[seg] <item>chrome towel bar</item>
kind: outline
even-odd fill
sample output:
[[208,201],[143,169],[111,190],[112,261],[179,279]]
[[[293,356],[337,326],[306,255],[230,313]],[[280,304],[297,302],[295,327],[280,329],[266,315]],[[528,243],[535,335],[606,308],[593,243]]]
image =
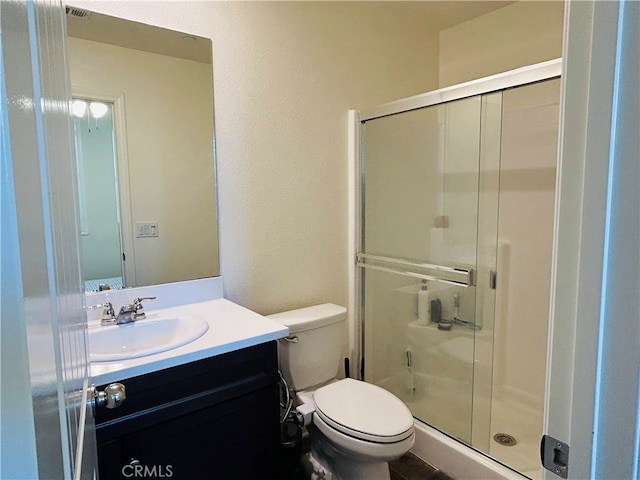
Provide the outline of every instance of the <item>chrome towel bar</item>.
[[408,260],[361,253],[356,253],[356,264],[358,267],[367,268],[404,275],[427,280],[466,287],[475,286],[475,270],[471,269],[456,268],[425,263],[419,263]]

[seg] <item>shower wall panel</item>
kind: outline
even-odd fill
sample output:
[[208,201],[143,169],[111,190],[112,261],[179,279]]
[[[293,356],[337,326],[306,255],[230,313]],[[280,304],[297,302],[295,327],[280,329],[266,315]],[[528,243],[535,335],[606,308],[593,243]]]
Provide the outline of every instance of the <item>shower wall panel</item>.
[[556,177],[560,87],[560,80],[556,79],[511,89],[503,93],[497,263],[498,276],[494,340],[493,376],[491,403],[491,439],[495,434],[506,433],[514,437],[518,443],[513,446],[506,446],[492,440],[489,449],[490,454],[534,479],[543,478],[539,462],[539,443],[543,430],[543,415],[545,388]]

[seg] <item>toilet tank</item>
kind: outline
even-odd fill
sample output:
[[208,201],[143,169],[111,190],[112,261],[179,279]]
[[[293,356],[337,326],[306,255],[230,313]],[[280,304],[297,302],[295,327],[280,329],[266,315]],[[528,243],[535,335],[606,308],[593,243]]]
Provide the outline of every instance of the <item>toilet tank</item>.
[[334,304],[328,303],[271,315],[267,317],[288,327],[290,333],[288,338],[278,340],[278,352],[280,369],[290,387],[297,391],[305,389],[328,381],[336,377],[340,364],[340,360],[345,332],[346,308]]

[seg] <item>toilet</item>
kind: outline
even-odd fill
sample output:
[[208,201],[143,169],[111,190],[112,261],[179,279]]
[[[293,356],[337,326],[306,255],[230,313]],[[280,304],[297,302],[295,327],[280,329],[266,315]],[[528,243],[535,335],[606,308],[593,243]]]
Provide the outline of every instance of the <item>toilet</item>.
[[336,480],[386,480],[390,479],[388,462],[402,456],[413,447],[415,440],[414,426],[412,414],[402,401],[383,388],[350,378],[337,380],[345,331],[346,308],[328,303],[271,315],[268,317],[288,327],[290,335],[278,341],[278,352],[280,369],[290,388],[295,391],[298,404],[297,410],[302,414],[310,431],[311,449],[309,460],[317,478]]

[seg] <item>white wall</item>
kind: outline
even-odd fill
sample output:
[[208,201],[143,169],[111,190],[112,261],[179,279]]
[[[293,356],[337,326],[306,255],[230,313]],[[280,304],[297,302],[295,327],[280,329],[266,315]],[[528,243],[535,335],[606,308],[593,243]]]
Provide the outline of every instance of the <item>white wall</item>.
[[440,32],[439,86],[443,87],[563,56],[562,55],[562,42],[564,7],[564,1],[555,0],[551,1],[520,1],[492,12],[444,30]]
[[220,226],[221,268],[228,298],[264,314],[320,302],[347,304],[347,109],[363,108],[432,89],[437,85],[437,35],[425,36],[411,18],[395,5],[373,2],[103,2],[76,3],[80,6],[113,15],[212,38],[213,48]]

